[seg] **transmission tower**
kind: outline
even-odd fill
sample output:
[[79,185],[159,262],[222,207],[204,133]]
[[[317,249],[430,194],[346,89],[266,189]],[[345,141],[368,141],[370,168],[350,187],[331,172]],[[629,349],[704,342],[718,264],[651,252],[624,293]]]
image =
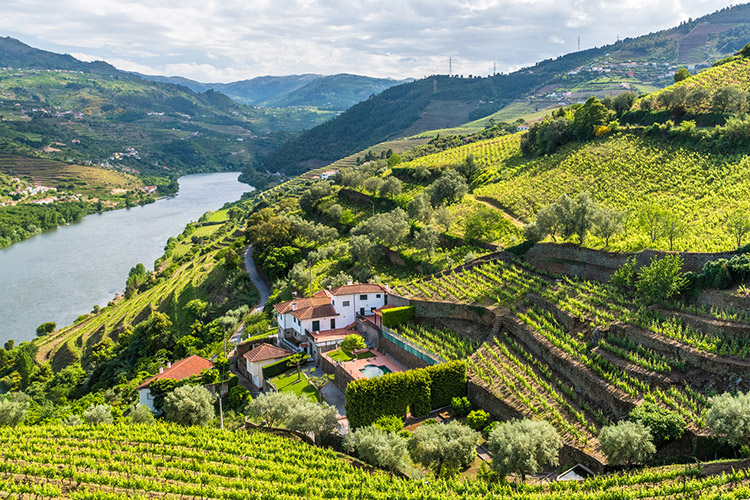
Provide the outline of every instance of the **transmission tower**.
[[496,69],[496,62],[493,62],[493,75],[496,75],[497,74]]
[[578,35],[577,44],[577,50],[580,51],[581,49],[580,35],[579,37]]

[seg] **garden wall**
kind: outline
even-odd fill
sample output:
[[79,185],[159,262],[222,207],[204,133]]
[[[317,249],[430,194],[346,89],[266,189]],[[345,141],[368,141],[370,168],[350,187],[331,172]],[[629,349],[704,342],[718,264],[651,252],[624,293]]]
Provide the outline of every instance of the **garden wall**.
[[379,342],[379,351],[389,356],[394,359],[407,369],[425,368],[425,367],[429,366],[427,362],[413,354],[398,346],[389,340],[381,336]]
[[[610,252],[586,248],[570,243],[538,243],[524,254],[524,258],[531,264],[539,269],[555,274],[577,275],[583,278],[601,281],[607,281],[615,270],[619,269],[625,261],[634,256],[638,267],[649,264],[654,257],[661,258],[668,254],[677,252],[671,252],[652,250],[644,250],[638,253],[628,253]],[[700,272],[706,262],[722,258],[729,259],[737,253],[735,252],[701,253],[687,252],[680,253],[684,261],[683,270],[687,271]]]
[[413,298],[409,299],[393,294],[388,294],[388,304],[396,306],[406,306],[411,305],[415,306],[417,318],[446,318],[464,320],[491,326],[494,324],[496,316],[491,310],[481,306],[462,304],[450,302],[445,302]]
[[334,361],[323,352],[319,357],[318,363],[321,369],[325,373],[334,375],[334,379],[333,382],[335,386],[343,392],[345,392],[348,384],[355,379],[338,363]]

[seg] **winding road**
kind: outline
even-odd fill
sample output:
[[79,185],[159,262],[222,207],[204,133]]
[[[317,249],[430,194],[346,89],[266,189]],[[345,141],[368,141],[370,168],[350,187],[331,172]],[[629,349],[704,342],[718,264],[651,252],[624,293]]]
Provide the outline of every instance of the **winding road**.
[[[268,286],[258,273],[255,263],[252,257],[253,250],[253,246],[250,244],[244,255],[245,268],[252,282],[258,291],[259,293],[259,303],[253,312],[257,312],[262,311],[266,304],[270,295],[270,291]],[[239,328],[237,332],[231,337],[230,342],[236,344],[240,342],[244,328]]]

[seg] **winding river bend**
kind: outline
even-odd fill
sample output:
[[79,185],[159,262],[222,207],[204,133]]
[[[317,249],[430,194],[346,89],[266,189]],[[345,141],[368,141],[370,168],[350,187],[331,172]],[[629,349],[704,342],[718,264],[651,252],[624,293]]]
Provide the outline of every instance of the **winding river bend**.
[[0,250],[0,345],[11,338],[18,342],[34,339],[37,325],[47,321],[55,321],[59,327],[70,324],[80,315],[90,312],[94,305],[106,305],[124,286],[130,268],[140,261],[150,270],[155,259],[162,255],[167,238],[181,233],[187,223],[198,218],[207,211],[219,209],[227,202],[238,200],[244,192],[254,190],[251,186],[238,182],[239,173],[211,173],[185,176],[179,179],[179,191],[176,196],[159,200],[152,204],[86,216],[82,221],[44,233]]

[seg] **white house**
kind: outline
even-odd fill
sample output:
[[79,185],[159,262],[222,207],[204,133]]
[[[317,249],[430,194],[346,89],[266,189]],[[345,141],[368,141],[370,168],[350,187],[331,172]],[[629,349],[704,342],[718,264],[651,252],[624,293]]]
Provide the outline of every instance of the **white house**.
[[262,368],[296,353],[267,343],[263,343],[258,345],[243,355],[245,362],[245,374],[258,389],[262,389],[265,383]]
[[318,291],[311,297],[292,300],[274,305],[276,312],[280,338],[284,338],[306,349],[310,355],[318,350],[310,348],[310,342],[317,343],[315,334],[344,329],[355,322],[357,315],[370,316],[374,310],[385,305],[388,287],[380,284],[354,284],[350,282],[334,289]]
[[161,367],[158,374],[146,380],[136,389],[139,393],[139,403],[148,407],[153,413],[154,409],[154,398],[150,391],[149,386],[153,381],[161,379],[169,379],[177,381],[183,380],[193,376],[200,376],[203,371],[209,369],[213,368],[213,363],[206,359],[196,355],[175,362],[174,364],[168,362],[166,369]]
[[326,171],[321,174],[320,175],[320,179],[323,180],[327,180],[334,176],[338,174],[338,170],[328,170],[330,171]]

